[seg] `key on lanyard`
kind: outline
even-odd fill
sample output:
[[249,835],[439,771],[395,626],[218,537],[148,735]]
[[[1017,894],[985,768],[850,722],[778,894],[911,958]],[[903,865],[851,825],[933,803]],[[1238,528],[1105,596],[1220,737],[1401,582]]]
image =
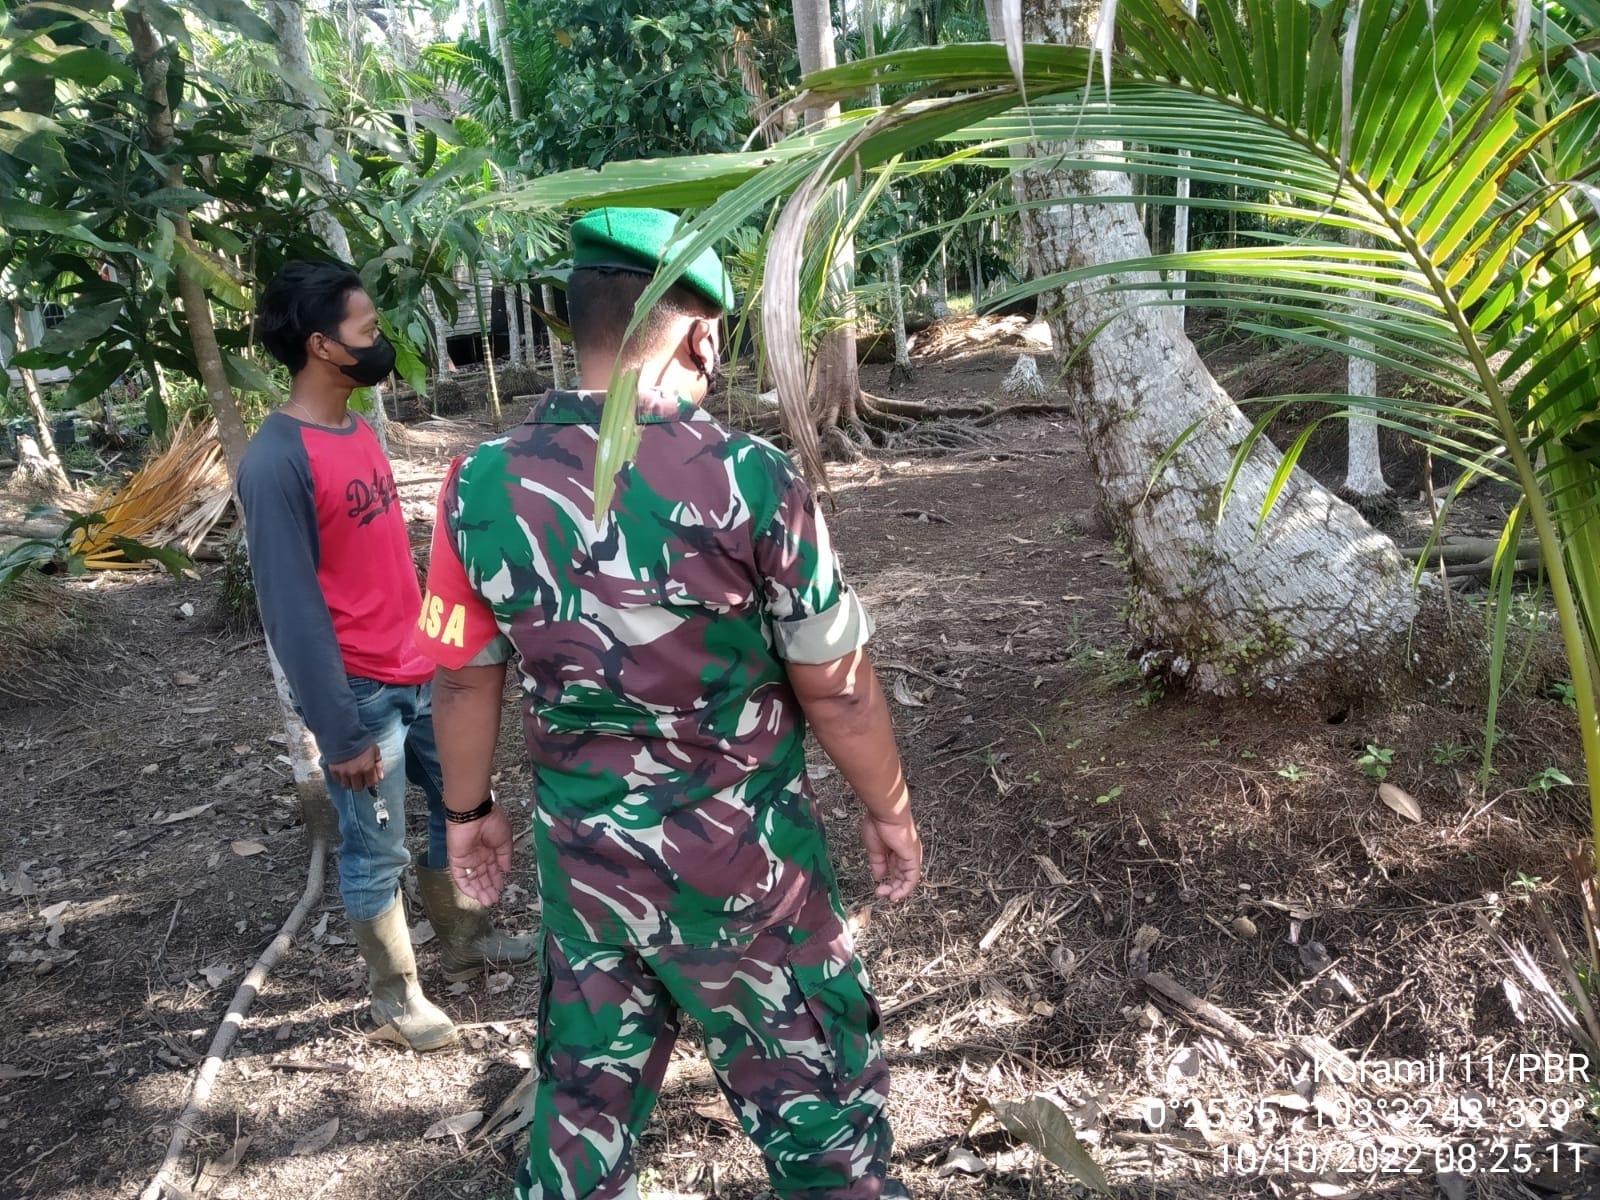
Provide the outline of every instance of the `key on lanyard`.
[[389,812],[385,803],[379,794],[376,786],[368,789],[369,794],[372,799],[375,815],[380,829],[386,829],[389,821]]

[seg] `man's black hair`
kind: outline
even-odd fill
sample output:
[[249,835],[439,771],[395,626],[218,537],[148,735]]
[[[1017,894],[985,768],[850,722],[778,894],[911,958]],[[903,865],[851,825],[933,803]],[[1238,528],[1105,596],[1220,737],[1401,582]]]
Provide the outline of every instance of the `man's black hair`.
[[683,285],[674,284],[653,307],[623,353],[622,340],[637,302],[652,281],[648,274],[609,267],[582,267],[570,272],[567,289],[568,318],[581,362],[588,355],[603,358],[620,358],[623,368],[633,366],[658,351],[680,316],[717,321],[722,308]]
[[357,273],[346,264],[329,261],[290,261],[283,266],[259,296],[255,323],[256,337],[269,353],[295,376],[307,365],[306,341],[313,332],[335,337],[348,311],[348,295],[365,287]]

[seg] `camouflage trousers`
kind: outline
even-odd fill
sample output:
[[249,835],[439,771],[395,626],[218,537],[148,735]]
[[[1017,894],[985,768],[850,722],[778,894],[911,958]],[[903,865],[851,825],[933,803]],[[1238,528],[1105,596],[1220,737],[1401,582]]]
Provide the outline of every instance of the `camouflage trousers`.
[[654,1108],[684,1014],[703,1025],[707,1057],[735,1114],[764,1157],[772,1187],[783,1200],[874,1200],[882,1191],[892,1140],[887,1118],[888,1071],[878,1039],[878,1009],[847,927],[827,891],[818,892],[794,924],[768,928],[746,943],[712,946],[623,947],[597,944],[545,933],[543,990],[537,1043],[538,1083],[528,1158],[518,1175],[516,1200],[637,1200],[634,1147]]

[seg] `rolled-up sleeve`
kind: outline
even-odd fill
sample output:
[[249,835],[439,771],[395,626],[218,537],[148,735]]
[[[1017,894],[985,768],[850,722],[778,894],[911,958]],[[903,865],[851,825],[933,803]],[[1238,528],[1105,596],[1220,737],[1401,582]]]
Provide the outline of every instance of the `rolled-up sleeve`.
[[873,631],[872,621],[856,592],[844,581],[825,521],[811,489],[783,458],[777,504],[759,525],[754,540],[756,563],[761,576],[764,609],[772,630],[775,649],[784,660],[808,665],[830,662],[865,646]]

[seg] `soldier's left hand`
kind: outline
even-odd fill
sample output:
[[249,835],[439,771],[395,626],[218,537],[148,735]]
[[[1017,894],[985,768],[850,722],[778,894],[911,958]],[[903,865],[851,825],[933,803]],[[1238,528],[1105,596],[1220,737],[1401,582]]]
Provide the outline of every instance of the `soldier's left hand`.
[[458,888],[469,897],[485,905],[492,905],[497,901],[504,887],[505,877],[511,863],[513,836],[504,810],[497,806],[480,820],[466,823],[449,823],[446,828],[448,855],[451,874]]

